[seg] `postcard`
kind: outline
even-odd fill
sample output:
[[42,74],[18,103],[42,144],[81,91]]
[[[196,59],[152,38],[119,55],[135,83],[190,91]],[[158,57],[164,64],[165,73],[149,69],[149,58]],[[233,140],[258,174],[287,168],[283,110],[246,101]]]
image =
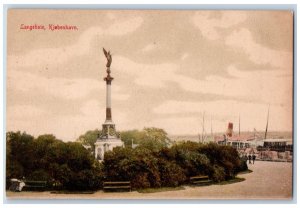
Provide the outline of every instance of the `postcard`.
[[289,10],[154,10],[56,9],[8,9],[7,25],[6,97],[6,198],[12,201],[19,199],[197,199],[254,199],[291,200],[293,196],[293,81],[294,13]]

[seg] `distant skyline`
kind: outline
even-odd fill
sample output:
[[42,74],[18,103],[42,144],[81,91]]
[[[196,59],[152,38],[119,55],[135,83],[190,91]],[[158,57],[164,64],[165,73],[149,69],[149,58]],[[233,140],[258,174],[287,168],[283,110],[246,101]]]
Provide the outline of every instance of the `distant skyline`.
[[[241,131],[265,131],[268,107],[270,106],[269,131],[292,131],[293,77],[293,14],[289,11],[196,11],[102,10],[28,10],[14,9],[8,11],[7,38],[7,76],[6,131],[25,131],[36,136],[41,134],[50,133],[63,140],[70,141],[89,130],[100,129],[105,119],[105,84],[104,80],[106,60],[102,51],[102,46],[112,52],[111,74],[114,78],[112,85],[112,117],[118,131],[151,127],[163,128],[171,135],[197,134],[202,132],[203,112],[205,116],[205,130],[209,133],[212,127],[214,132],[225,132],[228,122],[234,122],[234,131],[238,131],[239,115],[241,122]],[[28,25],[67,25],[76,26],[79,30],[28,30],[20,29],[21,24]]]

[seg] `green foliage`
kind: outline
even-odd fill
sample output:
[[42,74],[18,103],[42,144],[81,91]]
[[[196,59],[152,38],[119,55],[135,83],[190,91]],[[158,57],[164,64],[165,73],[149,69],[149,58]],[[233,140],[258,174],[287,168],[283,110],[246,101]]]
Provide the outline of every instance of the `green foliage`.
[[29,174],[29,170],[33,168],[35,162],[31,159],[34,158],[34,148],[33,143],[34,137],[30,135],[26,134],[26,132],[22,133],[18,131],[19,132],[8,132],[6,136],[6,141],[9,151],[8,150],[6,154],[7,170],[7,176],[10,177],[20,177],[24,175],[28,175]]
[[65,143],[55,138],[55,135],[40,135],[37,139],[25,133],[15,132],[7,132],[7,156],[6,177],[7,181],[11,178],[21,178],[25,177],[28,180],[38,180],[47,181],[49,185],[54,182],[61,185],[65,188],[71,190],[93,190],[101,187],[103,175],[101,168],[91,153],[87,150],[78,142],[71,142]]
[[94,150],[95,146],[95,143],[98,137],[100,136],[101,132],[100,130],[97,129],[93,130],[88,131],[84,134],[78,137],[77,141],[83,144],[84,145],[90,145],[92,150]]
[[131,147],[132,143],[136,144],[152,151],[158,151],[163,148],[168,146],[171,144],[171,140],[168,137],[166,132],[162,129],[152,127],[150,128],[144,128],[142,131],[134,130],[120,132],[121,138],[124,143],[126,147]]
[[207,175],[208,173],[210,162],[206,155],[199,152],[198,149],[200,147],[198,143],[187,142],[179,145],[174,145],[174,146],[170,148],[171,154],[174,158],[170,158],[174,160],[175,160],[178,165],[185,171],[185,176],[189,177],[197,175]]
[[[227,146],[223,146],[212,143],[206,144],[201,144],[193,142],[182,142],[169,147],[171,142],[164,130],[156,128],[146,128],[142,131],[136,130],[121,132],[122,139],[125,143],[126,147],[118,147],[111,151],[106,152],[104,161],[101,164],[96,161],[90,151],[85,149],[82,144],[90,144],[92,147],[98,136],[99,130],[89,131],[78,139],[80,142],[70,142],[66,143],[56,139],[54,135],[46,134],[36,138],[23,132],[8,132],[6,137],[7,147],[6,155],[7,161],[6,171],[7,181],[11,178],[25,178],[29,180],[38,180],[46,181],[50,184],[58,184],[64,188],[70,190],[95,190],[101,188],[103,180],[108,181],[131,181],[133,188],[148,188],[175,187],[188,182],[190,177],[200,175],[207,175],[214,181],[218,182],[234,178],[239,171],[247,170],[247,166],[246,161],[241,160],[237,152],[234,148]],[[132,139],[135,144],[139,145],[135,148],[131,148]]]
[[242,157],[240,160],[240,165],[238,166],[236,171],[239,172],[247,171],[248,170],[247,159],[246,159]]
[[211,179],[216,182],[220,182],[225,180],[225,172],[223,167],[216,165],[214,165],[211,173]]
[[143,132],[144,132],[145,135],[143,139],[139,142],[140,146],[141,146],[155,152],[160,150],[163,148],[168,147],[168,144],[169,146],[171,142],[170,140],[167,136],[167,134],[163,129],[155,128],[144,128]]
[[[226,180],[234,178],[238,172],[242,169],[241,167],[242,161],[238,154],[238,152],[233,147],[220,145],[213,143],[208,143],[210,144],[203,145],[199,148],[199,152],[200,152],[206,155],[209,159],[212,165],[217,165],[224,168],[225,174],[225,178]],[[210,176],[215,172],[213,171],[209,172]],[[213,170],[215,169],[211,169],[209,170]]]
[[[163,185],[169,185],[180,184],[184,177],[179,167],[174,164],[168,164],[171,163],[158,157],[152,151],[146,148],[140,146],[134,149],[130,148],[115,148],[114,151],[106,152],[103,164],[106,177],[107,180],[128,181],[132,181],[132,186],[135,188],[139,188],[160,187]],[[176,182],[173,183],[167,180],[173,180]],[[162,172],[166,177],[161,177]],[[179,171],[175,173],[171,171]],[[168,165],[165,168],[164,165]]]
[[175,161],[169,161],[162,159],[160,159],[159,162],[159,166],[161,181],[161,186],[168,187],[175,187],[181,185],[187,179],[183,169],[178,165],[177,165]]
[[130,130],[128,131],[124,131],[120,132],[121,138],[121,139],[124,143],[125,147],[131,147],[133,141],[134,144],[139,144],[141,140],[145,137],[145,132],[136,130]]
[[26,180],[41,181],[50,181],[51,179],[50,175],[49,174],[46,170],[42,169],[37,169],[39,170],[36,170],[29,174],[29,175],[26,179]]
[[102,187],[102,182],[103,176],[101,170],[97,169],[84,169],[77,172],[71,172],[71,174],[67,176],[68,181],[65,182],[65,187],[69,190],[96,190]]

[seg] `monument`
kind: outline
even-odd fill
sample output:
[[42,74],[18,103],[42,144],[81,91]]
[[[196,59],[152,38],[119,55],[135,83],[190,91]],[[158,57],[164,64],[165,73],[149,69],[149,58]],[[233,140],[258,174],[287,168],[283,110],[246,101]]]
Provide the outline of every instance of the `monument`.
[[111,85],[112,81],[114,78],[110,76],[111,71],[110,70],[110,66],[112,62],[112,57],[109,50],[108,53],[103,47],[103,51],[105,56],[107,60],[107,65],[106,63],[107,71],[106,69],[107,75],[104,79],[106,83],[106,117],[105,121],[102,125],[102,131],[95,143],[95,158],[101,161],[104,159],[104,155],[107,151],[111,150],[115,147],[120,146],[124,146],[124,145],[116,131],[114,122],[112,120],[111,99]]

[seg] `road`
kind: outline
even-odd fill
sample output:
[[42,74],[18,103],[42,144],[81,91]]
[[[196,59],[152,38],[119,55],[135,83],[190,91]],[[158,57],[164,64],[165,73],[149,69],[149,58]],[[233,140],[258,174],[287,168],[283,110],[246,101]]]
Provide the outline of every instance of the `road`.
[[135,191],[130,192],[112,193],[104,193],[103,191],[99,191],[92,194],[52,194],[49,192],[7,192],[7,200],[12,201],[16,199],[292,199],[292,163],[257,161],[254,165],[250,164],[249,167],[254,172],[245,174],[238,176],[247,179],[242,182],[224,185],[214,185],[198,187],[193,187],[185,186],[183,190],[170,191],[151,193],[139,193]]

